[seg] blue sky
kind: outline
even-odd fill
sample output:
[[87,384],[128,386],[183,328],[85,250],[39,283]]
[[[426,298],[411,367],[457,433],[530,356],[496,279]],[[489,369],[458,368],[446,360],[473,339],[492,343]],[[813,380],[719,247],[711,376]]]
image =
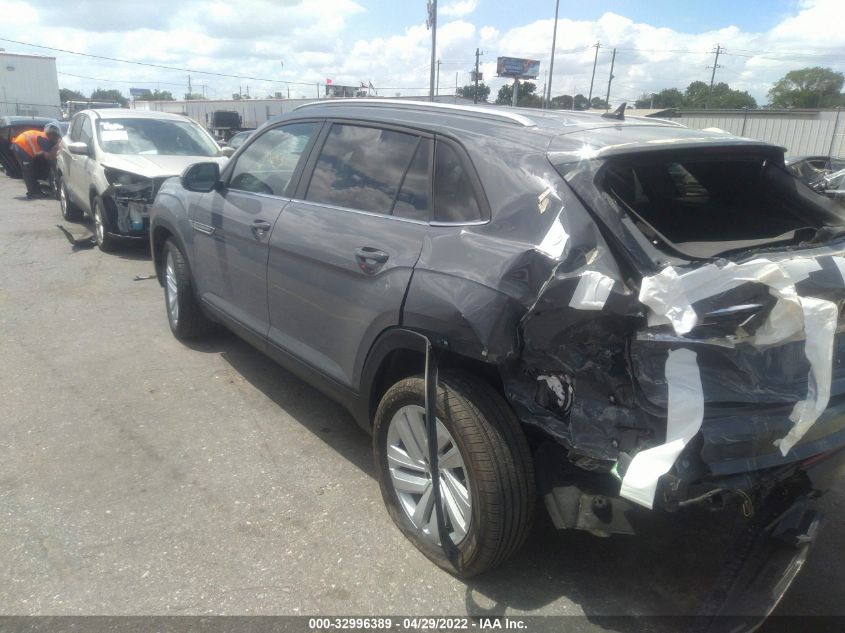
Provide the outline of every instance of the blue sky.
[[[749,32],[766,31],[796,8],[798,4],[795,0],[609,0],[598,2],[561,0],[559,17],[588,21],[596,20],[606,12],[618,13],[636,21],[680,31],[694,33],[709,31],[732,25]],[[397,0],[361,0],[367,11],[354,17],[349,25],[363,36],[377,36],[386,32],[397,32],[414,23],[414,18],[421,21],[426,18],[425,0],[402,0],[403,11],[397,11]],[[554,17],[555,0],[522,0],[518,2],[495,0],[479,0],[478,7],[473,14],[474,18],[502,30],[535,20]],[[440,5],[449,3],[441,0]]]

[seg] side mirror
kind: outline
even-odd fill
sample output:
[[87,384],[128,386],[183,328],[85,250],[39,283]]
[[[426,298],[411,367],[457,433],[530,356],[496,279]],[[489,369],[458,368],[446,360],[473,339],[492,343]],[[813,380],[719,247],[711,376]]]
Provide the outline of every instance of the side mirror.
[[90,149],[87,143],[77,141],[79,142],[72,142],[67,145],[69,152],[76,155],[84,155],[86,156],[90,154]]
[[226,146],[221,148],[221,155],[225,157],[230,157],[234,154],[236,150],[230,146]]
[[220,168],[217,162],[203,162],[193,164],[186,168],[181,177],[181,182],[184,189],[195,192],[206,193],[214,189],[220,178]]

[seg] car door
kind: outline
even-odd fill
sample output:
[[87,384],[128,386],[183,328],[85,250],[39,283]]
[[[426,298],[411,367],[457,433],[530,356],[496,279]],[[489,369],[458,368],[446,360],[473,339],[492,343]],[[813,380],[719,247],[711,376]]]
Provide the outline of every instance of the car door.
[[269,343],[300,359],[344,386],[356,387],[357,356],[367,351],[377,335],[386,328],[399,324],[401,305],[426,234],[429,211],[432,139],[420,133],[374,125],[334,122],[325,129],[308,163],[296,196],[284,209],[271,235],[268,275],[268,298],[270,313]]
[[289,201],[288,188],[298,174],[297,168],[312,139],[317,137],[321,122],[298,122],[272,128],[265,131],[240,154],[236,163],[226,170],[223,186],[205,195],[190,213],[194,232],[194,273],[201,298],[256,336],[265,337],[269,326],[267,285],[268,240],[281,211]]
[[[65,148],[62,150],[64,162],[63,174],[69,194],[73,200],[87,209],[89,208],[88,200],[88,187],[85,177],[89,156],[73,154]],[[92,127],[90,119],[84,114],[78,114],[74,119],[70,128],[69,137],[69,142],[87,142],[91,148],[92,134]]]

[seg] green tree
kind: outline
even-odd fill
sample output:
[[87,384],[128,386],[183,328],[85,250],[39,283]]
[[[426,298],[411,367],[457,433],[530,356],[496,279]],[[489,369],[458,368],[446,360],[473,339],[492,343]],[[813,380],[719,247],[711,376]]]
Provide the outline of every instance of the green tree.
[[768,94],[771,107],[783,108],[798,107],[833,107],[845,104],[845,97],[842,93],[845,77],[842,72],[834,71],[830,68],[816,67],[810,67],[788,72],[785,76],[776,82]]
[[573,97],[570,95],[558,95],[560,96],[553,97],[550,101],[550,105],[551,109],[562,109],[569,110],[573,109]]
[[[475,89],[474,83],[457,88],[457,96],[469,99],[474,99]],[[485,85],[483,82],[479,82],[478,87],[478,100],[486,103],[491,91],[490,87]]]
[[607,109],[608,106],[606,101],[598,97],[593,97],[590,103],[590,109]]
[[68,101],[86,101],[89,99],[85,95],[77,91],[70,89],[64,88],[59,89],[60,103],[65,103]]
[[142,101],[173,101],[174,97],[170,91],[162,91],[155,89],[143,96],[138,97],[137,100]]
[[107,89],[98,88],[91,93],[91,101],[118,102],[122,106],[126,106],[129,100],[125,98],[119,90],[115,89]]
[[[184,100],[203,100],[204,98],[202,94],[201,93],[197,93],[191,92],[193,93],[186,93],[184,96]],[[272,97],[267,97],[270,98],[274,98]]]
[[693,81],[686,89],[684,95],[684,107],[691,108],[704,108],[709,107],[713,109],[724,109],[749,108],[754,109],[758,107],[756,101],[748,92],[731,89],[727,83],[722,82],[714,84],[711,96],[709,85],[702,81]]
[[635,108],[679,108],[684,107],[685,100],[684,94],[675,88],[668,88],[652,94],[648,93],[642,95],[635,103]]
[[[533,107],[538,108],[542,107],[542,98],[536,94],[536,83],[527,82],[520,82],[517,106],[522,107]],[[500,89],[495,103],[501,105],[511,105],[513,100],[513,88],[512,84],[505,84]]]
[[580,93],[573,96],[573,106],[575,110],[584,110],[588,109],[589,103],[587,97]]

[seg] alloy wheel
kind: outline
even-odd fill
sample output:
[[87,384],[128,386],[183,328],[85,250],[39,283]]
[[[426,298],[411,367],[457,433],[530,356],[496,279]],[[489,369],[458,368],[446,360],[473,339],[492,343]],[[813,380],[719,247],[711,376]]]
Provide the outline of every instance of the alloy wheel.
[[165,291],[167,303],[168,314],[174,327],[178,324],[179,311],[178,298],[178,288],[175,265],[172,253],[168,253],[166,258],[165,269]]
[[[400,408],[391,419],[387,432],[386,449],[391,485],[403,509],[415,530],[424,538],[439,545],[440,541],[438,533],[425,422],[425,409],[417,405],[407,405]],[[468,472],[456,442],[443,423],[437,419],[437,449],[441,499],[445,509],[444,519],[452,541],[457,545],[466,537],[472,514],[472,503]]]
[[105,236],[104,222],[102,215],[102,210],[100,203],[96,202],[93,207],[93,213],[97,240],[99,244],[103,243]]
[[67,219],[67,196],[65,188],[64,181],[62,180],[59,187],[59,197],[61,213],[63,218]]

